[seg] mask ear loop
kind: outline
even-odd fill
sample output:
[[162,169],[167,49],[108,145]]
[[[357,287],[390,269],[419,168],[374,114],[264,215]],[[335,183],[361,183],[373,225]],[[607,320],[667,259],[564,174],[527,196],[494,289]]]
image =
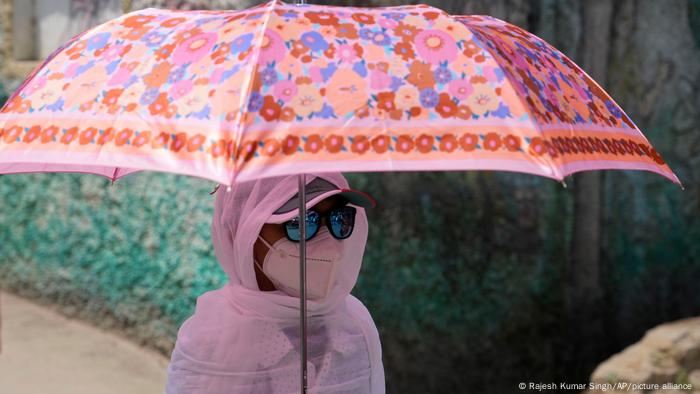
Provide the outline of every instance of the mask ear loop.
[[[254,263],[260,271],[276,288],[278,287],[275,281],[272,280],[264,271],[262,267],[254,256],[253,257]],[[277,249],[273,248],[273,246],[268,243],[262,236],[258,234],[257,238],[263,241],[264,244],[269,247],[268,253],[270,253],[270,251],[277,251]],[[279,251],[280,255],[284,253],[284,251]]]

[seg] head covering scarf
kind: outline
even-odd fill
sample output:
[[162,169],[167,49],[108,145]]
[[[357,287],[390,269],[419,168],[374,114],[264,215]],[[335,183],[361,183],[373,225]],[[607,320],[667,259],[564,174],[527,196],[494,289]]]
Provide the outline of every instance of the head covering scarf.
[[[254,272],[253,246],[262,227],[270,215],[298,192],[298,175],[268,178],[236,184],[228,191],[223,186],[217,190],[212,228],[212,237],[216,258],[230,281],[222,288],[204,293],[197,299],[195,311],[181,326],[168,368],[166,394],[283,393],[298,393],[300,389],[299,298],[289,296],[280,291],[260,291]],[[357,212],[353,234],[342,242],[346,258],[338,269],[336,280],[326,298],[318,301],[309,300],[307,304],[308,384],[310,393],[384,393],[385,389],[379,337],[371,316],[362,303],[349,293],[357,281],[368,234],[368,221],[363,207],[355,206]],[[340,173],[306,174],[306,184],[320,176],[341,188],[349,188],[347,181]]]

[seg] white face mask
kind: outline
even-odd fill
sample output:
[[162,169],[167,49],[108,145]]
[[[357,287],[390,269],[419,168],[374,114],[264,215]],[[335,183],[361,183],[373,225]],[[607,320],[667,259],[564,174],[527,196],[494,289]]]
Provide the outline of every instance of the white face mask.
[[[306,253],[307,275],[306,290],[308,299],[317,300],[325,298],[334,284],[337,270],[340,265],[343,254],[343,242],[334,238],[326,228],[321,228],[317,234],[310,240],[306,242]],[[258,234],[258,238],[270,248],[261,267],[255,259],[255,263],[277,288],[291,296],[300,297],[299,248],[299,243],[292,242],[285,237],[271,245]]]

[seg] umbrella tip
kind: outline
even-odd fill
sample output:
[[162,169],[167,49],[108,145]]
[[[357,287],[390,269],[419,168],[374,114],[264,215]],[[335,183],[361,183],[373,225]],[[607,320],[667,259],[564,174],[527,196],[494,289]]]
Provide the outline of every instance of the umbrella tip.
[[567,188],[567,186],[564,180],[562,180],[564,179],[560,180],[560,182],[564,188]]

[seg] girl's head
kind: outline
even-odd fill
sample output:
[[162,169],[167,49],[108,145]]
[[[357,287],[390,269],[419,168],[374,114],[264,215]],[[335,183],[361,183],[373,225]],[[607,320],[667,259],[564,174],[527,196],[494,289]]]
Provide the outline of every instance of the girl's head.
[[[212,231],[212,238],[217,258],[232,284],[237,284],[252,290],[262,290],[264,294],[280,294],[269,290],[281,290],[288,295],[294,295],[293,283],[298,283],[299,274],[298,225],[298,175],[290,175],[234,184],[229,192],[224,188],[217,189]],[[339,173],[322,173],[306,175],[307,212],[312,216],[307,216],[308,229],[307,234],[307,296],[312,288],[311,283],[317,283],[314,288],[325,294],[319,302],[330,303],[347,295],[355,284],[366,244],[368,225],[364,207],[374,206],[374,200],[363,192],[349,190],[347,180]],[[353,231],[344,239],[350,226]],[[318,283],[328,282],[326,289]],[[337,264],[320,264],[337,261]],[[334,278],[330,281],[325,280],[330,276]]]

